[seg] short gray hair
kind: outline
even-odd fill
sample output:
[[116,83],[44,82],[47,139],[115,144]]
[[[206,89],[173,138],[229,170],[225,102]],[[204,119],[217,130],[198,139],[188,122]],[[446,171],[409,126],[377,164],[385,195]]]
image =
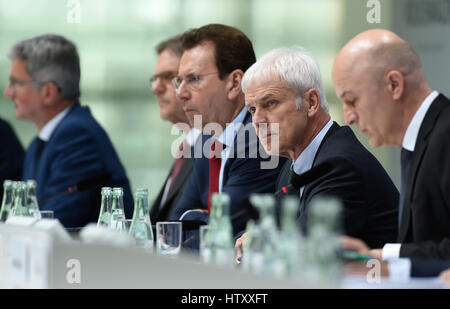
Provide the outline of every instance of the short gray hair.
[[296,104],[299,110],[302,104],[301,99],[305,92],[312,88],[316,89],[319,93],[320,97],[320,104],[323,110],[328,113],[328,105],[322,80],[319,66],[316,60],[303,48],[298,46],[292,47],[283,47],[270,51],[263,56],[246,71],[242,80],[241,84],[243,92],[245,93],[245,87],[253,81],[257,79],[268,81],[278,77],[298,96]]
[[77,100],[80,95],[79,83],[80,79],[80,62],[76,47],[74,44],[62,36],[50,34],[46,34],[21,41],[13,45],[8,52],[8,58],[11,60],[22,60],[26,61],[27,71],[33,80],[41,83],[52,82],[58,86],[61,92],[61,96],[67,100]]

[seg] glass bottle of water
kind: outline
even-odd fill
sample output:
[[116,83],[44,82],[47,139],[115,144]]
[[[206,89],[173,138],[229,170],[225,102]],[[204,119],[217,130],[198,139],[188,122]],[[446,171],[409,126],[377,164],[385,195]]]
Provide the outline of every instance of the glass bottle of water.
[[205,253],[204,260],[208,263],[224,266],[234,266],[234,252],[233,231],[230,216],[230,199],[227,193],[215,193],[212,197],[212,208],[209,221],[209,228],[205,236]]
[[[252,271],[252,267],[251,263],[252,259],[252,251],[257,253],[263,251],[258,249],[263,247],[256,242],[256,239],[261,239],[260,234],[260,226],[252,219],[248,219],[246,226],[246,237],[245,241],[242,245],[242,256],[241,260],[242,268],[246,271]],[[262,253],[261,256],[262,258]]]
[[252,194],[250,197],[250,202],[259,210],[259,221],[253,228],[253,233],[251,241],[249,245],[250,257],[250,270],[255,273],[272,275],[276,277],[283,277],[286,273],[286,266],[281,258],[281,254],[279,248],[279,243],[280,239],[278,227],[277,228],[275,217],[275,200],[272,194]]
[[27,201],[29,210],[33,217],[34,217],[39,220],[41,219],[41,216],[38,203],[37,196],[37,184],[35,180],[30,179],[29,181],[28,179],[26,183],[27,187]]
[[29,216],[31,217],[32,215],[28,207],[27,200],[27,187],[25,182],[21,181],[17,183],[14,195],[14,201],[12,211],[9,216],[9,217],[14,216]]
[[297,213],[299,208],[299,199],[291,195],[284,198],[282,204],[281,228],[279,246],[280,254],[286,266],[286,273],[288,278],[295,280],[302,280],[302,271],[304,267],[305,241],[304,237],[302,234],[299,226]]
[[0,212],[0,222],[5,222],[7,219],[13,203],[13,181],[11,180],[5,180],[3,184],[3,189],[4,187],[2,202]]
[[103,226],[107,227],[109,224],[111,219],[112,197],[112,188],[110,187],[103,187],[101,190],[101,204],[100,211],[98,219],[97,226]]
[[307,224],[307,237],[306,264],[307,262],[306,273],[307,279],[322,286],[335,287],[339,282],[342,276],[342,266],[338,254],[340,248],[338,239],[341,232],[341,215],[342,205],[339,200],[332,198],[317,197],[311,201],[309,207],[309,216]]
[[152,250],[153,246],[154,236],[149,213],[150,211],[148,203],[148,189],[137,189],[135,193],[135,205],[134,209],[133,216],[129,233],[136,241],[136,247]]
[[109,228],[113,229],[117,229],[118,227],[118,220],[121,219],[125,220],[125,215],[123,203],[123,188],[119,187],[115,187],[117,188],[113,188],[112,196],[111,217],[109,225]]
[[116,223],[114,229],[115,230],[121,233],[128,234],[129,232],[129,224],[124,215],[120,214],[116,214]]

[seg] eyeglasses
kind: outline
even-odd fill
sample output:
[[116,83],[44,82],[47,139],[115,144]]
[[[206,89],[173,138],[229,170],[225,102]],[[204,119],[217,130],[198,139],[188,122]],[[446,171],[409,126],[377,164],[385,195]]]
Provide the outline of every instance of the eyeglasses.
[[12,88],[14,89],[18,86],[24,86],[30,84],[37,84],[35,85],[43,84],[39,81],[19,81],[11,77],[9,79],[9,83]]
[[158,79],[160,79],[162,82],[167,84],[171,82],[174,77],[176,76],[176,72],[168,71],[167,71],[154,75],[149,79],[151,89],[153,87]]
[[[11,89],[15,91],[17,86],[24,86],[29,84],[33,85],[40,86],[48,82],[36,81],[19,81],[15,79],[12,77],[9,78],[9,83],[11,87]],[[57,87],[58,92],[61,93],[62,89],[61,88],[57,83],[52,81],[47,81],[54,83]]]
[[210,72],[212,73],[198,74],[193,74],[193,73],[186,75],[183,79],[181,76],[177,76],[172,79],[172,82],[176,91],[177,90],[181,87],[182,82],[185,81],[186,85],[190,90],[194,90],[194,91],[198,89],[201,79],[204,76],[215,74],[217,74],[220,72]]

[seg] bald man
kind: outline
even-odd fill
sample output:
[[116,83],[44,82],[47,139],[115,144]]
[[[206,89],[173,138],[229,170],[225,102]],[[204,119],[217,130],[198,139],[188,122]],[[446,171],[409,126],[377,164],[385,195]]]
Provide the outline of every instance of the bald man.
[[344,118],[347,124],[356,124],[361,131],[367,135],[372,146],[390,145],[402,148],[402,182],[399,206],[399,227],[398,244],[387,244],[381,249],[370,250],[364,243],[356,239],[344,239],[344,247],[364,253],[368,253],[377,258],[412,257],[446,259],[450,257],[450,102],[444,95],[432,90],[425,79],[420,60],[410,45],[395,34],[385,30],[371,30],[359,34],[344,46],[335,60],[332,75],[338,97],[343,101]]

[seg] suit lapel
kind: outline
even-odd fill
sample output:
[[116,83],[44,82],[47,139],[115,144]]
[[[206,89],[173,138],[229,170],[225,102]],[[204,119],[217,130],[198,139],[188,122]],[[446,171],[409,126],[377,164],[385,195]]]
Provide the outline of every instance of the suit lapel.
[[193,159],[185,158],[182,166],[179,172],[171,189],[168,193],[166,200],[162,208],[166,206],[167,202],[171,200],[177,194],[180,189],[180,188],[185,182],[185,178],[191,171],[193,167],[192,160]]
[[321,149],[327,139],[331,136],[338,130],[340,129],[340,127],[337,123],[333,121],[333,123],[325,135],[317,151],[313,161],[312,167],[316,166],[315,165],[316,160],[319,155]]
[[35,170],[37,173],[36,151],[37,153],[37,137],[35,137],[29,147],[27,155],[26,165],[24,169],[24,179],[32,179],[36,177]]
[[[333,123],[325,135],[317,151],[313,161],[312,167],[315,167],[316,161],[324,144],[328,138],[341,128],[337,123],[333,121]],[[310,184],[306,185],[303,191],[303,193],[301,197],[301,211],[302,209],[302,212],[306,205],[304,205],[305,197],[310,190]]]
[[289,178],[291,171],[290,166],[291,168],[292,162],[292,160],[291,159],[287,159],[280,172],[277,180],[277,184],[276,188],[277,192],[281,190],[282,188],[283,187],[288,185],[289,183]]
[[411,206],[410,203],[413,197],[414,187],[416,181],[418,169],[420,168],[420,164],[422,161],[423,156],[427,147],[427,143],[425,139],[419,143],[416,143],[416,148],[413,155],[409,172],[406,189],[405,196],[404,204],[402,209],[401,220],[399,234],[400,239],[405,240],[409,228],[410,218],[410,210]]
[[54,130],[42,151],[39,162],[39,166],[36,167],[36,173],[35,178],[38,184],[38,198],[43,198],[41,195],[42,191],[44,191],[44,187],[47,179],[47,173],[50,168],[52,158],[49,158],[47,154],[55,152],[49,150],[56,146],[55,145],[54,141],[59,131],[66,121],[78,113],[82,108],[79,102],[75,102],[69,111],[59,123]]
[[[229,151],[233,151],[233,156],[226,161],[224,168],[222,182],[222,186],[226,185],[228,178],[228,172],[232,164],[236,159],[244,157],[251,157],[255,151],[254,146],[259,144],[257,136],[251,123],[252,121],[251,114],[247,112],[241,125],[234,139],[233,144],[233,148]],[[245,137],[245,147],[243,147],[241,143],[243,141],[238,139],[241,137],[241,131],[245,129],[249,123],[254,134],[250,134],[249,133],[250,142]],[[256,138],[254,142],[252,138],[252,135]]]
[[449,102],[444,96],[440,94],[431,105],[425,116],[420,128],[417,139],[412,159],[408,177],[403,208],[399,233],[399,241],[403,242],[407,240],[408,232],[410,228],[411,216],[411,208],[414,207],[411,203],[414,196],[414,191],[418,173],[421,166],[422,160],[426,151],[428,143],[427,138],[432,131],[437,120],[442,110],[449,106]]

